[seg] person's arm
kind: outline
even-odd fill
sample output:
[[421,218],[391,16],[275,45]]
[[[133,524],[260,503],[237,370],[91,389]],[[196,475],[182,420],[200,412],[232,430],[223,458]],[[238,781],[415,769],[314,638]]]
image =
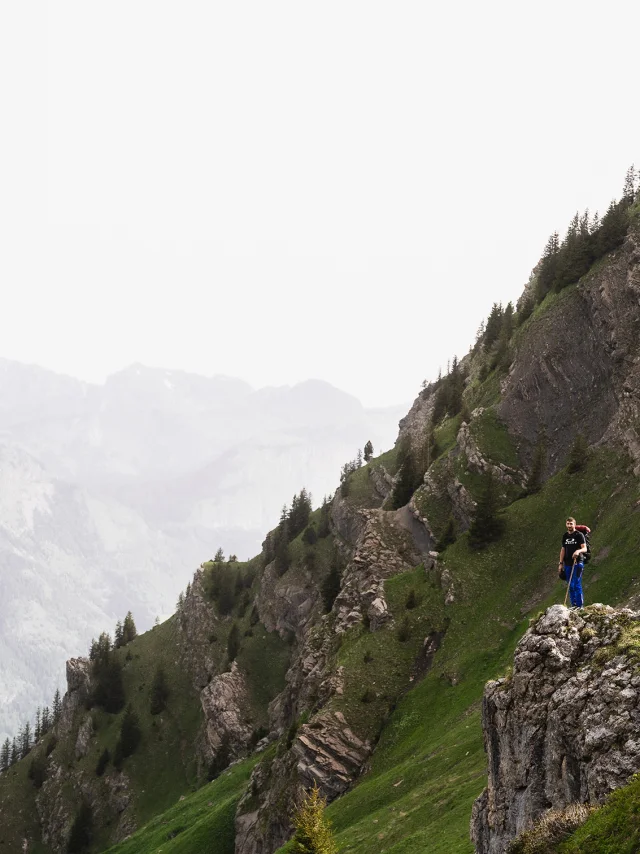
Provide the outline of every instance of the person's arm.
[[563,565],[564,561],[565,549],[563,545],[560,551],[559,562],[559,567],[560,569]]
[[586,553],[587,549],[585,536],[581,534],[580,535],[583,541],[579,549],[575,550],[573,554],[574,562],[576,561],[578,555]]

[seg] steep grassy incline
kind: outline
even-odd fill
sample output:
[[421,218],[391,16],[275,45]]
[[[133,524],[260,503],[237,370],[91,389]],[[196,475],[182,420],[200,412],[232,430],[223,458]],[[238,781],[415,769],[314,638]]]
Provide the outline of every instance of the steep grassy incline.
[[[622,602],[637,592],[640,577],[640,527],[637,515],[634,479],[627,474],[628,461],[606,451],[599,451],[581,474],[560,473],[538,494],[516,502],[504,512],[508,530],[501,542],[481,552],[471,552],[464,536],[444,553],[442,563],[453,579],[455,602],[446,608],[447,630],[430,672],[400,700],[383,731],[368,772],[352,790],[329,807],[341,852],[368,854],[372,851],[400,854],[471,854],[468,832],[472,802],[486,784],[486,758],[483,750],[480,707],[484,683],[507,670],[516,643],[528,625],[528,616],[564,597],[564,586],[556,582],[557,553],[566,515],[571,514],[593,526],[595,557],[585,575],[586,601]],[[395,667],[391,664],[411,642],[399,643],[395,630],[383,630],[375,642],[386,648],[385,657],[366,665],[377,684],[385,684]],[[397,577],[387,582],[397,627],[404,617],[403,597],[393,596],[392,589],[415,587],[419,598],[437,582],[422,571]],[[339,655],[346,663],[362,637],[346,639]],[[433,608],[429,595],[410,615],[415,625],[423,608]],[[363,664],[351,668],[346,681],[362,679]]]
[[234,825],[236,806],[245,788],[256,759],[250,759],[231,768],[213,782],[181,800],[161,815],[156,817],[127,840],[108,850],[108,854],[186,854],[193,852],[200,854],[234,854],[235,830]]

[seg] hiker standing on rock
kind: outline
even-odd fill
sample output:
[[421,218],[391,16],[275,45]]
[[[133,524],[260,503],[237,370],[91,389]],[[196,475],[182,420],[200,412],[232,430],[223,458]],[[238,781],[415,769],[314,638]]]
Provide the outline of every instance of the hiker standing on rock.
[[583,556],[588,551],[585,537],[580,531],[576,530],[576,520],[570,516],[566,521],[567,532],[563,534],[558,568],[560,578],[569,583],[569,594],[572,607],[583,607],[582,575],[584,567]]

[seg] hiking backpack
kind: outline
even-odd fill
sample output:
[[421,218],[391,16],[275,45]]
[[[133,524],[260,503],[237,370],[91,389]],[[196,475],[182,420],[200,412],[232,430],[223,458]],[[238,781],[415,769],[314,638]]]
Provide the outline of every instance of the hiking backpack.
[[590,536],[591,530],[588,526],[584,525],[576,525],[576,530],[584,535],[587,549],[586,553],[583,559],[584,564],[588,563],[591,558],[591,549]]

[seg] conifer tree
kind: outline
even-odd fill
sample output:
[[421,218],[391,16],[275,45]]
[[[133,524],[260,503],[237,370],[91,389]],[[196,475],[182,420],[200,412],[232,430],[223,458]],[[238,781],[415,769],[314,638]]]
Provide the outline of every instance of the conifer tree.
[[476,514],[469,530],[469,544],[471,548],[480,549],[495,541],[501,537],[504,531],[504,520],[499,514],[499,497],[496,482],[492,474],[489,470],[483,477],[483,488],[477,504]]
[[484,346],[485,350],[489,350],[498,339],[502,328],[503,314],[502,304],[494,302],[489,316],[487,320],[484,336]]
[[154,715],[158,714],[166,708],[166,703],[169,696],[169,689],[164,668],[160,664],[155,673],[152,683],[150,693],[150,713]]
[[542,429],[539,433],[533,456],[532,465],[527,484],[527,493],[532,494],[538,492],[543,485],[547,462],[546,438]]
[[22,759],[26,757],[31,750],[32,740],[31,728],[29,722],[27,721],[21,730],[19,739],[20,741],[20,758]]
[[8,736],[3,743],[2,747],[0,751],[0,771],[6,771],[10,767],[11,761],[11,743]]
[[322,539],[327,537],[330,533],[330,504],[328,499],[325,495],[320,510],[320,517],[318,525],[318,537]]
[[373,456],[374,450],[373,446],[370,440],[368,440],[364,447],[364,454],[363,454],[365,462],[369,462]]
[[119,739],[116,747],[116,751],[119,757],[126,758],[135,752],[140,742],[142,735],[139,723],[138,717],[131,704],[129,704],[122,720]]
[[82,854],[89,849],[92,839],[92,812],[88,803],[83,802],[74,820],[67,844],[67,854]]
[[34,732],[34,739],[35,743],[38,743],[43,733],[42,728],[42,712],[41,707],[37,707],[36,714]]
[[18,762],[20,758],[20,754],[18,742],[15,736],[12,740],[11,751],[10,765],[14,765]]
[[568,470],[569,473],[575,473],[581,470],[585,467],[588,460],[589,450],[587,440],[582,434],[578,434],[574,442],[569,455]]
[[124,645],[123,631],[123,627],[122,623],[119,619],[115,627],[114,639],[114,647],[119,648]]
[[326,802],[315,783],[313,788],[306,793],[300,805],[296,810],[293,817],[295,832],[292,843],[292,851],[296,854],[337,854],[338,849],[333,836],[330,825],[324,814]]
[[393,492],[391,502],[393,509],[399,509],[409,502],[420,481],[420,475],[409,439],[405,437],[401,443],[398,454],[399,471],[393,488]]
[[240,634],[238,626],[236,622],[234,622],[230,631],[227,642],[227,656],[230,663],[234,661],[236,658],[240,649]]
[[438,551],[443,551],[447,546],[452,544],[455,542],[457,535],[455,520],[452,514],[450,514],[445,528],[442,535],[438,541],[436,547]]
[[42,712],[41,731],[42,735],[46,734],[50,730],[51,726],[51,713],[49,707],[45,706]]
[[222,549],[223,548],[218,548],[218,549],[215,554],[214,558],[214,562],[219,563],[225,562],[224,561],[224,553]]
[[59,721],[62,710],[62,704],[61,695],[59,689],[56,689],[53,701],[52,711],[53,723],[54,725]]
[[123,644],[126,645],[137,637],[137,631],[131,611],[128,611],[123,623]]

